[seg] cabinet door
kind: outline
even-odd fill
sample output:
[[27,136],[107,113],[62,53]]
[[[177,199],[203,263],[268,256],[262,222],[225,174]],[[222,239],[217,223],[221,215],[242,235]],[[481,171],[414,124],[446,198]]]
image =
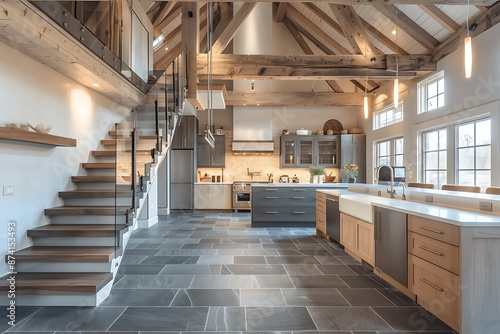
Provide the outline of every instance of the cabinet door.
[[208,144],[205,139],[205,135],[198,135],[197,138],[198,145],[197,150],[197,167],[211,167],[210,163],[211,159],[211,151],[212,149]]
[[290,136],[286,135],[281,137],[281,143],[280,147],[281,157],[281,168],[291,167],[295,167],[297,164],[297,144],[295,136]]
[[172,149],[194,149],[198,130],[197,123],[197,119],[193,116],[183,116],[180,118],[180,122],[175,130],[174,136],[172,140]]
[[225,136],[223,135],[217,135],[219,136],[214,136],[215,138],[215,143],[214,148],[210,151],[212,151],[211,164],[212,167],[224,168],[225,166]]
[[[359,183],[366,183],[366,136],[363,134],[357,134],[355,135],[349,134],[345,135],[341,135],[340,138],[341,145],[340,146],[340,160],[339,167],[350,163],[354,163],[359,166],[357,179],[355,180]],[[347,182],[347,176],[343,171],[341,174],[341,182]]]
[[356,252],[356,219],[348,215],[341,214],[341,234],[340,243],[347,249],[354,253]]
[[314,144],[314,139],[311,137],[305,137],[307,138],[297,140],[297,154],[298,156],[297,167],[308,167],[314,164],[314,155],[315,151]]
[[323,136],[326,138],[318,138],[316,141],[316,147],[317,151],[316,155],[317,161],[314,163],[326,167],[339,167],[339,136]]
[[210,188],[208,187],[211,185],[198,184],[194,186],[194,209],[197,210],[204,209],[208,209],[210,205],[209,198],[209,192]]
[[221,197],[223,198],[223,204],[221,208],[222,209],[232,210],[232,185],[222,185],[222,193]]
[[357,233],[356,250],[356,254],[368,263],[373,266],[375,265],[375,254],[374,231],[373,224],[368,223],[364,221],[357,219]]

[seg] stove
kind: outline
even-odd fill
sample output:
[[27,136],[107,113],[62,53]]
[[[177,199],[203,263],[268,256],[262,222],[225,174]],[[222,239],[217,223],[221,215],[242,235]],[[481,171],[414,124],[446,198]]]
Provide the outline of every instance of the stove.
[[240,210],[251,211],[251,201],[252,183],[271,183],[264,181],[234,181],[233,184],[233,189],[232,194],[233,192],[232,207],[233,211],[237,212]]

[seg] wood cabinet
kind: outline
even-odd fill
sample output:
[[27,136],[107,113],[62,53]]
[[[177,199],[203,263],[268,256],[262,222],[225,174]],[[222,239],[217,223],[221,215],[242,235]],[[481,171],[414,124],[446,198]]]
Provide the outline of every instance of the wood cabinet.
[[198,135],[197,140],[197,167],[220,168],[225,168],[225,152],[226,148],[224,135],[218,135],[214,136],[215,144],[213,148],[211,147],[205,139],[205,135]]
[[232,210],[232,184],[218,184],[208,183],[206,184],[194,184],[194,210]]
[[325,236],[327,235],[326,228],[326,194],[321,192],[316,192],[316,235],[320,235]]
[[339,135],[326,136],[324,135],[309,136],[283,135],[280,142],[281,168],[307,167],[314,165],[320,165],[326,167],[339,167],[340,145]]
[[359,260],[363,260],[374,267],[375,261],[375,252],[374,231],[373,224],[363,221],[349,215],[341,213],[341,235],[340,242],[349,253]]
[[454,329],[460,332],[461,310],[460,247],[460,227],[427,219],[409,215],[408,219],[409,285],[411,290],[417,297],[417,302],[442,320]]
[[198,121],[196,117],[192,116],[183,116],[180,118],[180,122],[177,126],[172,140],[172,149],[194,149],[196,145],[196,141],[198,133]]

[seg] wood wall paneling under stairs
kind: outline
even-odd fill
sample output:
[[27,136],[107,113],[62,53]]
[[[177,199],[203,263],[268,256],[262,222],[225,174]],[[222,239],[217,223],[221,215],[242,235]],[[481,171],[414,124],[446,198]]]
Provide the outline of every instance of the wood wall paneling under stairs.
[[[86,175],[71,176],[76,189],[58,192],[65,205],[46,209],[44,213],[50,218],[50,224],[28,230],[27,234],[32,240],[33,246],[14,253],[16,261],[16,305],[61,306],[97,306],[109,294],[113,279],[113,268],[118,267],[121,260],[124,233],[129,229],[126,225],[126,213],[131,204],[132,191],[129,186],[124,185],[122,189],[115,190],[115,180],[122,176],[126,184],[130,182],[130,173],[115,178],[115,166],[121,171],[130,171],[130,164],[125,158],[115,164],[115,137],[130,147],[131,142],[128,130],[121,130],[108,132],[108,138],[101,141],[100,149],[92,152],[92,161],[80,164]],[[138,140],[139,154],[137,168],[143,174],[144,167],[141,162],[151,162],[151,148],[155,147],[155,137],[145,133]],[[5,277],[1,279],[0,286],[0,304],[8,303],[7,294],[9,287]]]

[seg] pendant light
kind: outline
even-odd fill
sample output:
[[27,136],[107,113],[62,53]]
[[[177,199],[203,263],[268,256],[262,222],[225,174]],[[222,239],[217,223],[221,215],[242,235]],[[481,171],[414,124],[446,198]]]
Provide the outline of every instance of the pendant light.
[[365,86],[364,103],[364,118],[367,119],[368,119],[369,108],[368,104],[367,87],[367,82],[368,78],[366,75],[365,82]]
[[469,8],[470,4],[468,0],[467,5],[466,24],[467,36],[464,40],[465,54],[465,75],[466,79],[471,77],[472,69],[472,50],[471,39],[469,31]]
[[[394,100],[394,108],[398,108],[399,104],[399,80],[398,76],[399,72],[399,67],[397,53],[396,54],[396,77],[394,81],[394,94],[393,92]],[[397,33],[396,35],[396,44],[397,42]]]

